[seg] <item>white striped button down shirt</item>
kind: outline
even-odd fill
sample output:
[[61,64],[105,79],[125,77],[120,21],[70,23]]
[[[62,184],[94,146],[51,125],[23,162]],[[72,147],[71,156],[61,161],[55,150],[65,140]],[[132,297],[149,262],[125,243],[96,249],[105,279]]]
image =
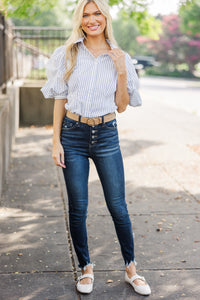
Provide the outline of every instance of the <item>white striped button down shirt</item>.
[[[113,112],[117,109],[115,102],[115,95],[117,84],[118,75],[112,59],[108,54],[99,55],[96,59],[83,43],[83,38],[81,38],[75,42],[79,43],[79,47],[76,64],[73,72],[67,82],[63,79],[65,71],[65,55],[66,47],[65,45],[57,48],[51,56],[46,67],[47,78],[48,80],[41,90],[45,98],[66,99],[69,101],[65,104],[65,108],[71,112],[86,117],[90,117],[90,118],[104,115]],[[129,54],[125,53],[127,73],[127,87],[130,98],[129,105],[134,106],[141,106],[141,99],[138,90],[138,78],[131,58]],[[116,47],[107,40],[112,49]]]

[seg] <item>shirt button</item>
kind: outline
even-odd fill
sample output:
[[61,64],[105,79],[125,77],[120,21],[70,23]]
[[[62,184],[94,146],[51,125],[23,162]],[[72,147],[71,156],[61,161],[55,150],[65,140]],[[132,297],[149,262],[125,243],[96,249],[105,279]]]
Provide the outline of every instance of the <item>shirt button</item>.
[[92,135],[92,139],[96,138],[94,137],[96,136]]
[[96,133],[95,132],[95,130],[92,130],[92,134]]

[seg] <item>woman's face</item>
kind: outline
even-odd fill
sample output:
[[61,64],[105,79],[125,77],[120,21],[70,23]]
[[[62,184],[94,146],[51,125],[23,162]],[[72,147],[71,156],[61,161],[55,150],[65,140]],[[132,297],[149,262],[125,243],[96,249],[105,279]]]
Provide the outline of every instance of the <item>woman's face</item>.
[[83,11],[82,22],[81,24],[83,29],[87,36],[87,37],[92,36],[90,37],[95,37],[99,35],[104,35],[104,31],[106,27],[106,19],[97,6],[94,2],[89,2],[91,3],[86,4]]

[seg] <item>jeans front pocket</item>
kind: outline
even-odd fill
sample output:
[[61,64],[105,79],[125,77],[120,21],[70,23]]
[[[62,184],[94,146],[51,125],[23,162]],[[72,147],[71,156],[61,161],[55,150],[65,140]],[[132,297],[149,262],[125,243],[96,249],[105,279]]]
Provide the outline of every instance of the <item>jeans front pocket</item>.
[[78,127],[78,122],[69,118],[65,116],[62,123],[62,130],[70,130],[74,129]]
[[104,128],[108,129],[113,130],[117,129],[117,123],[116,119],[112,119],[114,120],[109,121],[105,123],[104,122],[103,128]]

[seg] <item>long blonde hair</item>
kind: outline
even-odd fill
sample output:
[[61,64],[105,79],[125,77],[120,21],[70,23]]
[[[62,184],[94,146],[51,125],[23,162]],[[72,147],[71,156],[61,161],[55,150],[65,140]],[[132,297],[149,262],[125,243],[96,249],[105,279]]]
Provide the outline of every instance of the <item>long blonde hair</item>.
[[79,44],[75,43],[78,39],[82,37],[87,38],[84,32],[81,27],[82,18],[85,5],[88,3],[93,2],[97,5],[102,14],[105,16],[106,20],[106,27],[104,32],[105,36],[105,39],[107,39],[113,44],[117,45],[117,41],[116,43],[113,33],[112,26],[112,18],[109,11],[109,6],[107,0],[79,0],[79,1],[74,12],[73,19],[73,29],[71,35],[66,42],[66,51],[65,64],[66,72],[63,78],[67,81],[72,73],[74,68],[76,64],[78,51],[78,45]]

